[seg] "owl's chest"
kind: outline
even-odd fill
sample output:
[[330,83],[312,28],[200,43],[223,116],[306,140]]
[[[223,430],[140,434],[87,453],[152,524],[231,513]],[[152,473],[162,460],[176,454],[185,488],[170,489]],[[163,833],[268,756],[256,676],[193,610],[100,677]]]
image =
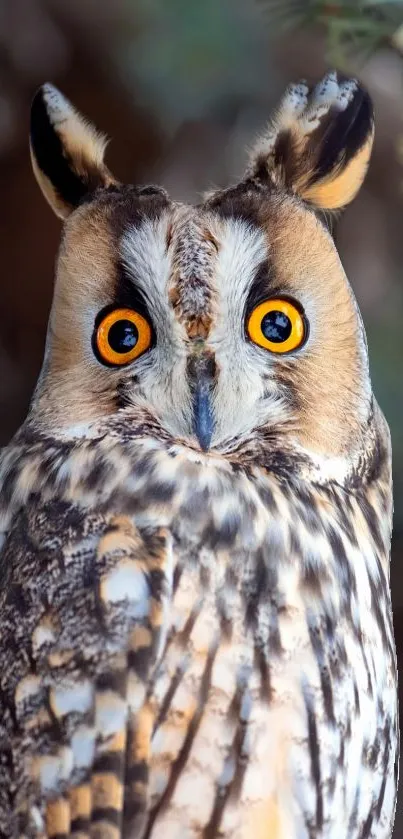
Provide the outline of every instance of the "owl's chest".
[[[128,780],[142,827],[134,834],[142,839],[212,836],[235,839],[311,839],[340,839],[340,827],[350,839],[361,839],[376,800],[379,829],[376,839],[389,837],[395,792],[394,767],[396,752],[396,677],[387,566],[390,519],[377,515],[377,497],[371,509],[352,497],[345,509],[345,495],[334,498],[303,485],[288,487],[265,475],[253,482],[241,473],[163,459],[163,470],[148,462],[129,470],[131,480],[110,482],[96,499],[101,509],[71,503],[69,486],[63,500],[44,494],[43,503],[22,508],[5,542],[2,557],[7,583],[3,598],[3,630],[9,633],[2,647],[3,670],[16,679],[27,671],[26,638],[44,641],[38,653],[47,666],[48,643],[59,653],[85,647],[94,675],[101,675],[108,661],[107,636],[126,654],[129,672],[128,705],[132,715]],[[50,598],[57,621],[54,640],[49,640],[49,627],[41,622]],[[14,604],[22,587],[31,605],[16,625]]]
[[[371,806],[373,788],[380,786],[382,760],[394,761],[391,750],[371,763],[371,755],[386,721],[394,725],[396,699],[391,652],[385,647],[381,663],[378,655],[385,638],[371,612],[370,584],[353,587],[356,597],[344,590],[334,561],[326,574],[313,550],[313,539],[307,539],[308,551],[295,555],[280,522],[273,521],[271,533],[257,550],[247,550],[246,544],[216,551],[202,547],[192,554],[182,545],[173,545],[174,574],[167,627],[143,712],[148,723],[151,715],[153,732],[150,744],[149,808],[155,837],[172,822],[208,831],[219,824],[222,837],[251,837],[262,819],[274,837],[309,837],[309,826],[329,824],[325,839],[339,839],[342,813],[346,828],[354,815],[358,827],[355,837]],[[386,808],[391,813],[395,793],[388,788]],[[311,566],[316,556],[316,576]]]

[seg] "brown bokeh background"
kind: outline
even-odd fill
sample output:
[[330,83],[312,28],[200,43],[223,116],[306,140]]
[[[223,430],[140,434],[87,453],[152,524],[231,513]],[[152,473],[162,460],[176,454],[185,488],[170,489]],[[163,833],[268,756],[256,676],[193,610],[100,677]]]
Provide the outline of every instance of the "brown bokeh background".
[[[2,273],[0,303],[0,445],[6,443],[25,416],[41,362],[52,291],[54,262],[61,228],[42,197],[31,173],[28,145],[29,107],[35,88],[44,81],[52,81],[112,139],[107,155],[108,165],[120,179],[132,182],[160,182],[179,200],[193,200],[211,186],[225,185],[241,174],[245,160],[245,147],[264,123],[287,83],[302,76],[316,81],[329,66],[324,32],[314,25],[284,34],[263,7],[250,0],[207,0],[197,3],[181,0],[79,0],[0,0],[0,246]],[[358,299],[367,329],[375,392],[391,426],[394,447],[395,513],[392,571],[395,626],[399,658],[403,657],[403,453],[401,368],[403,359],[403,167],[399,155],[403,134],[403,57],[386,44],[361,63],[357,70],[370,91],[376,106],[376,139],[371,167],[361,194],[338,221],[335,233],[341,257]],[[398,811],[394,837],[403,836],[403,805]]]

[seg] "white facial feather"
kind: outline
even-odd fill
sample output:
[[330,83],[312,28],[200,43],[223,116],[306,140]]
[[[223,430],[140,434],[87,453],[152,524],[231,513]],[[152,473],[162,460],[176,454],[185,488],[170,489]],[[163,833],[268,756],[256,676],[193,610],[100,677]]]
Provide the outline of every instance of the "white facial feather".
[[215,443],[219,445],[232,437],[246,435],[259,425],[267,423],[282,423],[287,417],[286,406],[280,395],[276,393],[275,383],[271,388],[270,395],[263,399],[265,392],[265,377],[270,374],[270,361],[267,352],[258,349],[245,340],[245,307],[250,287],[260,266],[269,256],[268,242],[262,231],[239,219],[232,219],[221,223],[219,232],[221,245],[218,256],[215,280],[219,296],[219,316],[209,342],[215,351],[220,370],[220,374],[215,396],[215,409],[217,425]]
[[171,261],[167,249],[167,239],[169,220],[168,214],[164,214],[157,220],[144,219],[140,226],[129,228],[122,238],[120,245],[120,254],[127,273],[153,306],[158,308],[165,297],[170,275]]

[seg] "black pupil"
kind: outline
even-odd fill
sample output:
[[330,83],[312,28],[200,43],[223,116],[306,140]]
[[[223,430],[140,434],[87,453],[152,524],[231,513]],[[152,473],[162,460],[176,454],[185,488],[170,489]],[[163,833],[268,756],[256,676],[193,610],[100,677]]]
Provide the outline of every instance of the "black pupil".
[[261,324],[261,329],[263,334],[267,340],[278,343],[285,342],[290,337],[292,330],[292,324],[290,318],[282,312],[277,310],[272,310],[263,317]]
[[123,320],[119,320],[110,327],[108,335],[108,342],[113,351],[119,353],[126,353],[133,349],[137,343],[138,339],[138,331],[135,325],[129,320],[121,319]]

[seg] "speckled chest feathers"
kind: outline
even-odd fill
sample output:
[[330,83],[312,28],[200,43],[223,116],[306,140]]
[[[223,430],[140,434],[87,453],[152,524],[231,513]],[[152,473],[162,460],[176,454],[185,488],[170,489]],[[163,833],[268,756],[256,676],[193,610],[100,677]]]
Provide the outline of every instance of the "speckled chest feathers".
[[311,91],[305,83],[290,86],[270,126],[254,147],[245,177],[236,186],[211,194],[197,208],[174,204],[161,188],[121,186],[103,163],[104,140],[52,85],[39,89],[32,106],[31,149],[34,172],[47,199],[64,223],[44,363],[26,421],[0,456],[0,836],[6,839],[121,839],[391,839],[395,808],[398,752],[397,681],[389,586],[389,560],[392,508],[390,439],[387,425],[372,393],[364,329],[354,297],[321,214],[341,208],[355,197],[367,169],[373,137],[373,116],[369,96],[356,81],[339,82],[332,72]]

